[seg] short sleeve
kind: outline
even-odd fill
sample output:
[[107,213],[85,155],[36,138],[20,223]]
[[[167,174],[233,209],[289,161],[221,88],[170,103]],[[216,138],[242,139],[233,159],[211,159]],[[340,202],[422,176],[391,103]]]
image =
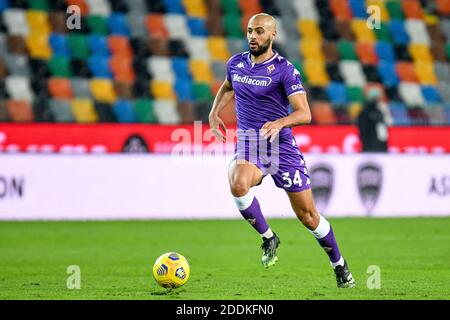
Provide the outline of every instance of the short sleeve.
[[302,84],[300,72],[290,63],[289,62],[283,73],[282,80],[281,78],[282,82],[287,98],[288,97],[294,94],[301,93],[305,93],[305,91]]
[[231,63],[234,57],[235,56],[231,57],[227,62],[226,67],[226,78],[230,83],[232,82],[231,79],[232,79],[231,76],[231,65],[232,65]]

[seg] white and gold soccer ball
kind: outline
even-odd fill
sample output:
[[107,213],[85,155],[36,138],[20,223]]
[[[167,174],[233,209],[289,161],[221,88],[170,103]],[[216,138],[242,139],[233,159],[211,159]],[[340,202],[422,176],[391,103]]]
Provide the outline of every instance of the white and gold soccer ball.
[[161,286],[165,288],[176,288],[180,287],[186,283],[189,278],[190,272],[190,267],[188,262],[186,258],[180,254],[175,252],[168,252],[160,256],[155,262],[153,268],[153,276],[157,283]]

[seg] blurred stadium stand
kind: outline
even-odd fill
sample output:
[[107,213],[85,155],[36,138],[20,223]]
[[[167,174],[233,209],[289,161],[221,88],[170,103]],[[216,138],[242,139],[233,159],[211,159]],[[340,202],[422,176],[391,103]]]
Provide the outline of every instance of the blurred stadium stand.
[[[417,124],[450,125],[450,0],[442,0],[179,0],[0,0],[0,122],[58,122],[93,123],[102,122],[178,124],[207,119],[212,100],[225,76],[226,61],[234,53],[246,50],[245,30],[248,19],[255,13],[266,12],[276,17],[279,29],[275,49],[294,63],[301,73],[308,91],[315,124],[353,123],[362,107],[367,89],[375,86],[382,89],[387,111],[391,113],[394,125],[412,125]],[[82,15],[80,30],[67,30],[67,5],[79,5]],[[381,10],[381,28],[372,30],[366,27],[367,5],[378,5]],[[227,110],[226,122],[235,122],[234,110]]]

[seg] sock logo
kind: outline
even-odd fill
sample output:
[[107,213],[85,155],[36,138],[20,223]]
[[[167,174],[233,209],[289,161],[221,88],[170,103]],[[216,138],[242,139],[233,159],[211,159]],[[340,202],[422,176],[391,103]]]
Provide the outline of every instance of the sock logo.
[[247,219],[247,220],[251,225],[255,225],[256,223],[256,219]]
[[328,253],[332,251],[334,249],[331,247],[326,247],[324,246],[323,248],[326,253]]

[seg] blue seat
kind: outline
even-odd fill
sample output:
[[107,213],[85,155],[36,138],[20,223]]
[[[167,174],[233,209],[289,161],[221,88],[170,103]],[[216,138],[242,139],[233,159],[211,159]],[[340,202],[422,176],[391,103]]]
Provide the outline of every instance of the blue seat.
[[130,28],[128,24],[127,17],[125,14],[119,13],[112,13],[107,19],[108,28],[109,28],[111,34],[130,36]]
[[441,98],[439,93],[437,89],[433,86],[422,86],[421,90],[423,96],[428,103],[437,103],[441,102]]
[[1,12],[10,7],[10,5],[9,0],[0,0],[0,12]]
[[446,118],[447,125],[450,125],[450,103],[448,103],[444,105],[444,111]]
[[408,44],[409,42],[409,35],[407,34],[403,20],[394,20],[393,18],[389,24],[389,28],[394,41],[397,44]]
[[381,60],[383,61],[380,61],[377,68],[383,83],[386,86],[397,86],[399,82],[399,79],[397,74],[395,70],[395,65],[393,62],[385,61]]
[[327,91],[327,95],[329,99],[333,105],[346,105],[348,102],[348,98],[346,92],[346,88],[344,84],[340,82],[331,82],[328,86],[326,90]]
[[88,64],[90,72],[97,78],[109,78],[111,79],[113,77],[111,71],[109,61],[109,57],[102,56],[98,55],[92,55],[88,60]]
[[193,101],[194,97],[192,87],[192,82],[187,79],[177,80],[174,87],[178,100],[182,102],[189,101]]
[[110,56],[110,51],[106,37],[97,34],[93,34],[89,36],[88,41],[90,49],[90,50],[94,55],[99,56]]
[[349,3],[352,13],[354,18],[359,18],[366,19],[368,15],[366,11],[366,5],[365,1],[357,0],[350,0]]
[[58,56],[70,57],[70,51],[68,46],[67,39],[65,35],[56,33],[52,33],[49,38],[50,47],[52,48],[53,55]]
[[166,9],[167,13],[173,13],[184,14],[185,12],[184,6],[182,2],[182,0],[164,0],[164,5]]
[[390,61],[392,62],[396,60],[396,59],[393,47],[389,42],[381,41],[380,41],[375,44],[375,50],[380,61],[381,60],[385,60]]
[[175,73],[177,80],[181,80],[185,79],[187,80],[191,80],[192,78],[189,67],[188,60],[188,59],[181,57],[176,57],[172,58],[172,67]]
[[411,120],[408,114],[407,108],[406,107],[404,103],[396,101],[393,101],[389,103],[389,109],[394,121],[395,126],[396,125],[409,125],[411,124]]
[[126,100],[118,100],[113,106],[113,111],[117,118],[118,122],[125,123],[133,123],[137,122],[137,117],[134,110],[133,105],[130,101]]
[[192,35],[197,36],[207,36],[208,34],[208,32],[205,26],[205,22],[204,19],[192,17],[190,17],[187,19],[187,23],[189,28]]

